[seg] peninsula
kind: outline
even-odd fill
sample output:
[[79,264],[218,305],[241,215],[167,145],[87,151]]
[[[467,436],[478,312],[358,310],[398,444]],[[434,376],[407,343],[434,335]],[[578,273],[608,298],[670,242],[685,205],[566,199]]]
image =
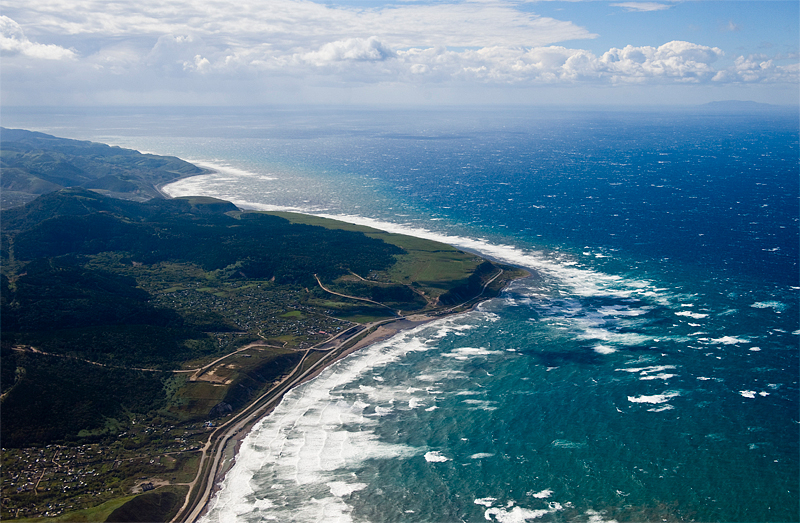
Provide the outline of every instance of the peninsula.
[[[139,153],[113,147],[114,179],[129,181],[128,192],[92,187],[102,169],[84,175],[106,146],[36,134],[34,146],[27,131],[2,131],[3,186],[30,181],[22,192],[36,199],[2,211],[2,268],[0,298],[2,308],[3,520],[50,517],[55,521],[194,521],[204,508],[217,480],[230,464],[239,439],[294,386],[354,350],[431,319],[466,310],[526,272],[435,242],[302,214],[246,212],[223,200],[201,197],[162,199],[154,188],[166,180],[202,172],[180,160],[147,155],[146,164],[167,166],[149,178]],[[38,181],[42,172],[65,183],[47,192]],[[25,137],[27,144],[14,144],[8,138]],[[12,159],[14,177],[6,178]]]

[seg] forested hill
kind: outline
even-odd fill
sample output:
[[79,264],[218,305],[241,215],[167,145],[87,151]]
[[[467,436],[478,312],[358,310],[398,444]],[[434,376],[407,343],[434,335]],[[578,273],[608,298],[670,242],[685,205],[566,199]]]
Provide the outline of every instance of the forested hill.
[[200,174],[202,169],[178,158],[141,153],[137,151],[98,143],[60,138],[41,133],[24,130],[0,128],[0,159],[2,199],[0,203],[3,209],[14,207],[31,201],[40,195],[56,191],[66,187],[80,186],[105,193],[115,197],[142,201],[159,195],[155,187],[185,176]]
[[90,256],[112,251],[124,253],[132,261],[145,264],[164,262],[193,263],[208,271],[217,271],[221,277],[270,279],[280,284],[315,285],[314,273],[326,280],[332,280],[350,271],[366,274],[373,270],[383,270],[394,262],[393,255],[403,253],[400,248],[366,236],[361,233],[292,223],[280,217],[259,213],[238,213],[236,218],[226,213],[238,210],[233,204],[212,198],[198,197],[171,199],[155,199],[142,203],[113,199],[79,187],[45,195],[27,205],[2,212],[3,242],[2,260],[30,261],[43,258]]
[[[276,314],[287,312],[281,303],[298,294],[297,290],[317,286],[314,274],[329,282],[351,271],[364,274],[389,268],[403,249],[357,232],[291,223],[284,218],[258,213],[241,213],[233,204],[212,198],[153,199],[143,203],[113,199],[76,186],[42,196],[27,205],[2,212],[2,275],[0,289],[2,312],[4,444],[15,446],[51,441],[102,426],[102,420],[129,409],[142,413],[163,406],[162,384],[153,375],[129,375],[125,380],[142,382],[138,393],[117,386],[120,368],[176,369],[190,360],[213,357],[227,350],[224,333],[244,329],[239,295],[262,289],[258,306],[266,312],[259,314],[260,332],[268,332]],[[216,294],[193,292],[188,299],[178,299],[174,289],[194,289],[200,283]],[[154,292],[171,287],[162,297],[176,296],[157,305]],[[68,358],[40,357],[25,347],[35,347],[35,351]],[[201,306],[202,295],[216,297],[215,303]],[[80,399],[80,405],[62,402],[63,398]],[[82,365],[84,369],[77,376],[72,367]],[[213,403],[197,414],[205,417]],[[247,303],[244,310],[252,312],[254,303]],[[85,361],[108,367],[86,366]],[[298,302],[294,307],[314,308]],[[311,295],[305,290],[302,301]]]

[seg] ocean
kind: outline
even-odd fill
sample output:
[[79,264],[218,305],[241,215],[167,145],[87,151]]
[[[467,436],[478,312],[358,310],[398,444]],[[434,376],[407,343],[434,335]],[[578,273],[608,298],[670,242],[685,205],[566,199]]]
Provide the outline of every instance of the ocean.
[[624,112],[501,108],[389,109],[284,109],[4,111],[2,124],[177,156],[217,172],[175,182],[164,189],[173,196],[202,194],[227,199],[244,208],[306,212],[438,240],[531,270],[531,275],[471,312],[427,324],[357,352],[287,394],[281,404],[251,431],[203,522],[421,522],[798,521],[800,464],[798,217],[800,136],[797,113],[725,114],[689,110]]

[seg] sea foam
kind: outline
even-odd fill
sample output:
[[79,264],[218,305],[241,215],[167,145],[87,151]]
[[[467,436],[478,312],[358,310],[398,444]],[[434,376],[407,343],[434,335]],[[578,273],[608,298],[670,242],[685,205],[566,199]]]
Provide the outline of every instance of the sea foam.
[[657,404],[664,403],[675,397],[681,396],[680,392],[674,391],[668,391],[661,394],[653,395],[628,396],[628,401],[635,403],[644,403]]
[[429,451],[424,455],[425,461],[432,463],[437,463],[451,461],[451,458],[446,457],[442,455],[439,451]]

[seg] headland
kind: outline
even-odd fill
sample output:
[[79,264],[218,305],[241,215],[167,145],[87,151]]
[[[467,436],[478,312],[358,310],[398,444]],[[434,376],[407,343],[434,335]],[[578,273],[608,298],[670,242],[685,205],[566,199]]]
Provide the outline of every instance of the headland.
[[[26,204],[2,211],[3,384],[3,520],[54,517],[58,520],[127,521],[192,521],[203,511],[219,479],[229,467],[239,440],[293,388],[351,352],[423,323],[465,310],[499,293],[508,281],[528,274],[441,243],[302,214],[245,212],[228,202],[208,197],[118,199],[107,190],[75,186],[45,193]],[[137,155],[83,144],[88,151],[105,151],[116,158]],[[36,137],[38,147],[61,140]]]

